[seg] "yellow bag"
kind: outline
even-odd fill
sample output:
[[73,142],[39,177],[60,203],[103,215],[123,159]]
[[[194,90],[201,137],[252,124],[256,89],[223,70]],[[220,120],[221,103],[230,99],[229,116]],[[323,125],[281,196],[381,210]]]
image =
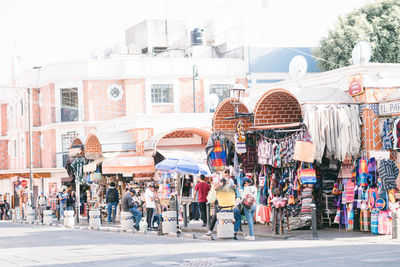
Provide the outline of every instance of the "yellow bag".
[[212,204],[215,203],[216,199],[217,199],[216,194],[216,192],[214,186],[213,184],[207,196],[207,199],[208,203]]

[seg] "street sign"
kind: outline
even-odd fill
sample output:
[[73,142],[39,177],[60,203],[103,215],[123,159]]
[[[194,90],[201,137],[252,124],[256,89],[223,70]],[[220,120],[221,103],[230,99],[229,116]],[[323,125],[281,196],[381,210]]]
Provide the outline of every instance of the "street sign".
[[360,94],[364,92],[364,89],[362,83],[362,78],[361,74],[357,74],[359,75],[354,75],[349,78],[349,92],[350,96],[354,96]]
[[379,103],[379,115],[389,115],[396,114],[400,113],[400,102],[398,101],[394,102],[384,103]]
[[22,188],[23,187],[27,186],[27,182],[28,184],[27,180],[22,180],[21,183]]

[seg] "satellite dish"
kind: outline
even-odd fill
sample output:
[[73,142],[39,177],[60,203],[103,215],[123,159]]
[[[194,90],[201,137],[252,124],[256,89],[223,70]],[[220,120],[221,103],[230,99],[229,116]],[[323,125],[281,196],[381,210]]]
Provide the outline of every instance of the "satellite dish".
[[213,93],[209,95],[207,99],[207,104],[210,110],[214,110],[214,112],[217,107],[219,103],[219,99],[217,94]]
[[91,53],[91,59],[104,59],[104,55],[102,51],[99,49],[95,49],[97,50],[93,50]]
[[111,47],[106,47],[104,50],[104,56],[105,58],[109,57],[112,53],[113,51]]
[[293,57],[289,65],[289,74],[291,78],[300,78],[304,76],[307,70],[307,62],[304,56],[298,55],[294,57]]
[[352,60],[353,64],[367,63],[370,60],[372,52],[370,44],[366,41],[361,41],[357,42],[352,51]]

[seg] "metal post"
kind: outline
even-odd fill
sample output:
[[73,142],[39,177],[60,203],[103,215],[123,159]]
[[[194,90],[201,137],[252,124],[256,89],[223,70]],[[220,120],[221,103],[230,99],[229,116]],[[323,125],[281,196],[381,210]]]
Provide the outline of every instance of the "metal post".
[[312,238],[314,239],[318,239],[317,226],[317,217],[316,210],[316,206],[313,202],[313,204],[311,204],[312,214]]
[[60,221],[60,203],[59,199],[55,200],[57,201],[57,205],[56,209],[57,215],[57,220]]
[[397,212],[393,212],[392,215],[392,239],[396,239],[400,238],[398,236],[398,219]]
[[187,212],[187,203],[184,203],[183,206],[183,213],[184,219],[183,217],[184,221],[184,226],[186,229],[188,225]]
[[114,205],[112,207],[112,222],[115,223],[116,211],[116,209]]
[[76,183],[75,182],[76,186],[76,196],[77,200],[76,205],[77,203],[76,208],[76,222],[79,223],[80,209],[80,182],[76,174],[76,181],[75,179]]
[[207,223],[207,227],[209,230],[210,224],[210,203],[207,203],[206,206],[206,211],[207,221],[206,219]]
[[32,117],[31,110],[31,88],[27,88],[28,100],[28,129],[29,135],[28,133],[29,139],[29,167],[30,187],[30,197],[31,207],[34,211],[35,207],[34,208],[33,188],[33,174],[32,170],[33,160],[32,154],[33,154],[32,148],[33,150],[32,141],[32,128],[31,124],[32,120],[31,115]]
[[196,96],[195,89],[195,82],[197,78],[197,67],[195,63],[193,66],[192,76],[193,82],[193,112],[196,113],[196,103],[195,98],[196,98],[195,94]]
[[177,229],[179,229],[179,208],[178,199],[178,195],[175,199],[176,211],[176,217],[177,225]]

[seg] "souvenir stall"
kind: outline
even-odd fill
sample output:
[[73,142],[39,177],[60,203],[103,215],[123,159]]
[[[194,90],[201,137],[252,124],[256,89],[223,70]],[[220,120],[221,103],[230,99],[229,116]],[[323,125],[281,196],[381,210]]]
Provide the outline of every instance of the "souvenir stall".
[[[232,162],[234,174],[240,186],[240,180],[243,175],[254,177],[259,190],[258,205],[256,219],[261,222],[274,222],[274,232],[283,232],[284,218],[289,229],[299,229],[311,226],[311,207],[315,203],[320,218],[319,222],[332,224],[336,213],[332,191],[338,175],[341,162],[348,158],[353,162],[359,155],[361,136],[359,110],[353,99],[344,93],[331,88],[313,89],[304,88],[305,93],[299,90],[295,94],[283,89],[270,90],[258,99],[252,114],[252,122],[246,127],[242,126],[249,113],[238,112],[234,102],[230,100],[221,103],[214,116],[214,132],[210,138],[206,148],[209,166],[212,171],[221,170]],[[229,102],[233,106],[230,113],[236,116],[231,118],[217,111],[223,110],[226,115],[228,108],[224,108]],[[221,123],[220,117],[224,117],[225,122],[233,118],[235,127],[226,127],[226,123]],[[271,208],[278,211],[270,216]],[[228,136],[233,136],[233,140],[229,140]],[[232,143],[230,149],[228,140]],[[240,108],[240,101],[236,101]]]

